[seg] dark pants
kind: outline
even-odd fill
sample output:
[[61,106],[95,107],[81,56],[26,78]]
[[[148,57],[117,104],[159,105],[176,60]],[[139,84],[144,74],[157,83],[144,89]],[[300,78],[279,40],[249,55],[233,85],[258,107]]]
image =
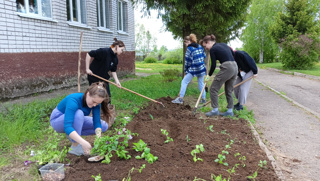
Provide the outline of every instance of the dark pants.
[[233,109],[233,89],[234,83],[236,79],[238,71],[238,67],[235,61],[227,61],[221,64],[219,73],[215,76],[210,88],[210,92],[211,104],[212,108],[217,108],[219,107],[218,96],[219,91],[223,84],[225,84],[225,92],[228,104],[227,108],[231,109],[232,107]]

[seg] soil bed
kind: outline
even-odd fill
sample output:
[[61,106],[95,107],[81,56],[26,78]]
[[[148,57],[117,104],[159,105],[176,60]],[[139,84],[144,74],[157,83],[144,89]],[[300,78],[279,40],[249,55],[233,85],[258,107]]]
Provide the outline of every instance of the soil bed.
[[[256,180],[269,181],[279,180],[272,167],[264,151],[262,151],[254,137],[246,120],[241,119],[237,120],[222,117],[206,118],[203,113],[198,113],[196,116],[192,115],[192,108],[187,105],[179,105],[171,103],[172,97],[158,99],[167,107],[163,108],[160,104],[151,103],[140,111],[127,126],[126,128],[139,135],[130,140],[128,150],[132,158],[128,160],[120,160],[115,154],[111,159],[111,164],[97,163],[88,163],[85,156],[78,157],[69,154],[68,158],[71,162],[70,166],[66,166],[65,176],[65,180],[72,181],[89,180],[93,180],[92,175],[96,176],[100,174],[103,181],[114,180],[121,180],[128,177],[129,171],[134,167],[138,170],[143,164],[147,164],[140,174],[136,169],[131,174],[131,180],[135,181],[156,180],[162,181],[189,180],[193,180],[195,177],[210,180],[211,174],[220,175],[224,178],[228,178],[229,174],[227,170],[235,166],[235,164],[240,164],[239,166],[231,176],[231,180],[241,181],[242,180],[247,180],[247,176],[252,175],[259,167],[258,165],[260,160],[267,160],[268,162],[264,168],[259,168]],[[153,155],[159,158],[151,165],[145,159],[139,160],[135,159],[135,156],[141,155],[141,152],[135,152],[132,148],[133,142],[137,142],[141,139],[147,144]],[[200,161],[194,162],[190,153],[200,144],[203,144],[205,151],[196,155],[204,161]],[[227,150],[230,154],[225,154],[228,167],[215,162],[222,150]],[[167,130],[174,142],[164,143],[166,137],[161,133],[161,129]],[[233,156],[238,153],[246,157],[244,168],[238,157]],[[227,149],[224,147],[229,144],[231,139],[235,142]],[[213,132],[207,128],[212,125]],[[93,145],[93,136],[90,141]],[[190,140],[187,142],[187,135]]]

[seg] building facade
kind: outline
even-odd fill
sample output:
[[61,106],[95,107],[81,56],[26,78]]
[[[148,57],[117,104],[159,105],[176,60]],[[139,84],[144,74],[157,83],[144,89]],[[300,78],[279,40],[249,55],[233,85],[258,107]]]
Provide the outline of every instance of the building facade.
[[58,0],[0,0],[0,100],[5,99],[28,95],[49,90],[72,86],[77,84],[78,74],[78,64],[80,48],[80,34],[83,33],[81,47],[81,83],[87,82],[85,72],[85,56],[88,51],[104,47],[109,47],[114,41],[115,36],[118,40],[123,41],[126,46],[126,52],[119,56],[118,75],[120,77],[125,74],[134,74],[135,66],[134,67],[135,53],[134,10],[130,0],[66,0],[62,1]]

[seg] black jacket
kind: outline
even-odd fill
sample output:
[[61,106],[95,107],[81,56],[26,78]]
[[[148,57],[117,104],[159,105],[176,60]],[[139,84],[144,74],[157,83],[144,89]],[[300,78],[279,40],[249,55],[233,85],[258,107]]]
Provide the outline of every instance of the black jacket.
[[[118,59],[116,54],[113,52],[111,48],[101,48],[99,49],[90,51],[88,54],[92,57],[94,58],[92,62],[89,67],[91,71],[95,74],[104,78],[108,80],[110,77],[110,75],[108,73],[109,71],[114,72],[116,72],[118,63]],[[92,81],[93,82],[102,81],[97,78],[90,75],[88,75],[88,79]]]
[[249,54],[244,51],[235,51],[234,58],[237,63],[239,70],[243,71],[247,73],[250,71],[254,72],[252,73],[257,75],[258,71],[256,64],[254,60]]

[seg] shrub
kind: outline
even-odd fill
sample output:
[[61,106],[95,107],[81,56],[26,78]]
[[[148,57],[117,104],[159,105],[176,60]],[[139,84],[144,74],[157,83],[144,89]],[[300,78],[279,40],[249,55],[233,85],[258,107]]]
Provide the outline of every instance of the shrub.
[[166,58],[163,62],[163,64],[173,64],[173,61],[170,59]]
[[167,62],[167,64],[182,64],[183,60],[183,49],[181,48],[177,49],[176,49],[169,52],[167,52],[165,61],[164,62],[164,63]]
[[172,82],[174,80],[178,79],[180,75],[180,74],[179,70],[175,69],[165,69],[162,71],[160,71],[160,73],[164,79],[165,81]]
[[280,54],[281,61],[283,65],[285,68],[294,69],[308,69],[313,68],[316,62],[318,62],[319,54],[319,38],[310,34],[302,35],[296,35],[292,34],[294,35],[289,35],[282,44],[282,51]]
[[158,60],[156,58],[152,57],[146,57],[144,60],[145,63],[156,63]]

